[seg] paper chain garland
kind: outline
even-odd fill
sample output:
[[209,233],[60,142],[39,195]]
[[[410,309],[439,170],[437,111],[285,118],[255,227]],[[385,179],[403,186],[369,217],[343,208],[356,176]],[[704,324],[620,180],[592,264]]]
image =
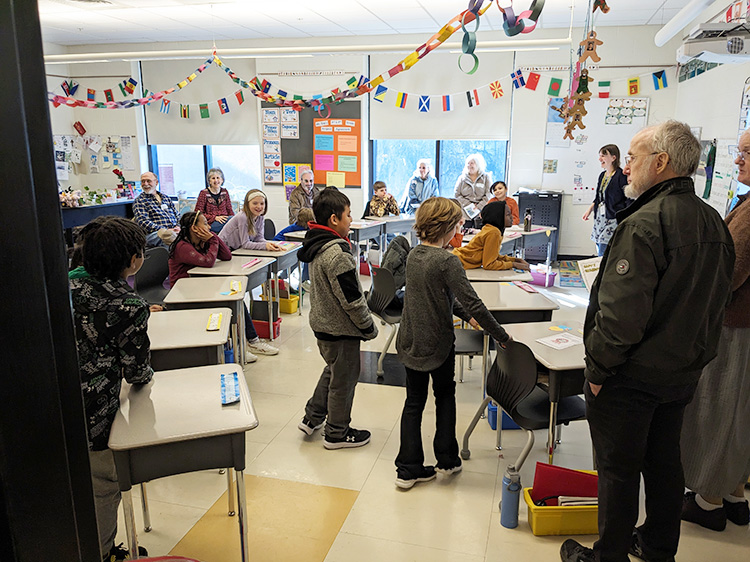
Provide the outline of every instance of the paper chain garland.
[[512,0],[509,7],[500,7],[500,0],[497,0],[498,7],[503,14],[504,20],[503,28],[506,34],[510,37],[523,33],[531,33],[536,27],[537,23],[545,4],[545,0],[533,0],[529,10],[523,11],[516,17],[512,5]]

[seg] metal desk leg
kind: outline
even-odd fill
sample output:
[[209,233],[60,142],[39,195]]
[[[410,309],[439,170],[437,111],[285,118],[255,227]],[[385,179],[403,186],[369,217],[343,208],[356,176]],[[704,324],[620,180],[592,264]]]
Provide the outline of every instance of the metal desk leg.
[[278,266],[278,259],[272,267],[276,270],[274,271],[275,281],[275,286],[276,288],[275,299],[274,299],[277,304],[277,308],[281,314],[280,307],[280,278]]
[[237,315],[237,321],[235,327],[235,344],[234,354],[235,363],[239,363],[242,367],[246,366],[245,356],[246,350],[246,331],[244,308],[244,298],[238,302],[236,313]]
[[463,440],[462,448],[460,452],[460,457],[465,460],[470,459],[469,438],[484,411],[492,399],[488,397],[483,400],[483,401],[473,418],[464,435]]
[[548,237],[547,252],[546,267],[545,284],[545,288],[548,284],[548,281],[550,272],[550,268],[552,248],[551,233],[547,235]]
[[496,404],[497,408],[496,435],[496,450],[502,450],[502,417],[504,412],[500,406]]
[[140,484],[141,492],[141,496],[142,508],[144,523],[144,531],[149,533],[152,529],[148,501],[146,484],[145,482]]
[[247,518],[246,497],[245,492],[244,471],[236,471],[237,476],[238,518],[241,548],[241,558],[242,562],[247,562],[249,559],[249,548],[248,539]]
[[553,464],[553,459],[555,443],[554,444],[555,434],[556,417],[557,409],[557,402],[550,402],[550,415],[548,431],[548,437],[547,444],[549,460],[549,464]]
[[298,276],[299,281],[298,288],[299,302],[298,311],[298,315],[302,315],[303,296],[304,292],[302,286],[302,282],[303,268],[302,263],[299,259],[297,262]]
[[121,493],[122,502],[125,520],[126,533],[128,548],[132,559],[138,559],[137,535],[132,498],[132,489],[129,489]]
[[274,340],[273,319],[273,297],[272,278],[273,274],[269,273],[266,283],[268,289],[267,293],[268,297],[268,316],[269,336],[269,340],[272,341]]
[[235,507],[234,484],[234,471],[231,467],[226,470],[227,478],[228,504],[228,516],[235,516]]

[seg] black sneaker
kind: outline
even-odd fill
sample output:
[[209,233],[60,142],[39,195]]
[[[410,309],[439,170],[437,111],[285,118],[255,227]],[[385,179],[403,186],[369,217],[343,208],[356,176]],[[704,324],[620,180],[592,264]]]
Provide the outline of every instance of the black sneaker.
[[444,475],[449,475],[461,472],[462,468],[462,463],[460,459],[458,459],[450,465],[446,466],[437,465],[435,468],[436,471]]
[[409,489],[413,487],[416,482],[426,482],[436,478],[436,472],[434,466],[424,466],[418,476],[408,475],[399,471],[397,473],[397,478],[395,482],[396,486],[402,489]]
[[646,562],[675,562],[675,557],[661,558],[647,558],[644,554],[644,549],[640,539],[640,533],[634,528],[631,543],[628,553]]
[[324,440],[324,447],[328,449],[354,448],[363,446],[370,442],[371,433],[366,430],[359,430],[349,427],[345,435],[339,438],[334,438],[326,436]]
[[311,436],[314,432],[316,430],[320,428],[324,425],[324,421],[316,425],[306,417],[304,417],[298,425],[298,428],[309,436]]
[[[119,562],[131,559],[129,551],[124,546],[122,542],[120,544],[111,548],[109,553],[103,557],[103,562]],[[143,546],[138,546],[139,557],[148,557],[148,552]]]
[[722,531],[726,528],[727,514],[723,506],[714,510],[705,510],[698,505],[696,501],[696,492],[687,492],[684,497],[682,509],[681,520],[696,523],[705,528],[716,531]]
[[723,504],[727,519],[733,523],[740,526],[744,526],[750,524],[750,507],[747,500],[737,503],[725,501],[724,499]]
[[593,549],[584,546],[572,539],[568,539],[561,545],[560,554],[562,562],[595,562],[595,557]]

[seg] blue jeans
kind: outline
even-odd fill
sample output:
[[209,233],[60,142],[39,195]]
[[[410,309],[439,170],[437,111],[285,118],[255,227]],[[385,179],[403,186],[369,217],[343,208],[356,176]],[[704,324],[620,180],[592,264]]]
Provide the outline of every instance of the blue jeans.
[[253,324],[251,316],[249,311],[246,305],[244,307],[246,334],[246,338],[249,342],[255,340],[258,336]]
[[600,258],[603,256],[607,248],[608,244],[602,244],[598,243],[596,244],[597,250],[597,254]]
[[161,239],[158,235],[158,231],[153,232],[146,235],[146,248],[155,247],[162,247],[169,248]]
[[215,220],[210,226],[210,230],[215,233],[218,234],[226,223],[222,223],[217,220]]

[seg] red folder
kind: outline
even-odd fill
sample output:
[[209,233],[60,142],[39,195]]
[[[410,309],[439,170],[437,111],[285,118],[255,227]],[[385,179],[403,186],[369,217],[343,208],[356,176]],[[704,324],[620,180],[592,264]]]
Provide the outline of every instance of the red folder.
[[[598,475],[544,463],[537,461],[533,487],[530,493],[532,500],[537,501],[543,498],[562,495],[569,496],[598,497]],[[557,505],[557,500],[548,500],[547,505]]]

